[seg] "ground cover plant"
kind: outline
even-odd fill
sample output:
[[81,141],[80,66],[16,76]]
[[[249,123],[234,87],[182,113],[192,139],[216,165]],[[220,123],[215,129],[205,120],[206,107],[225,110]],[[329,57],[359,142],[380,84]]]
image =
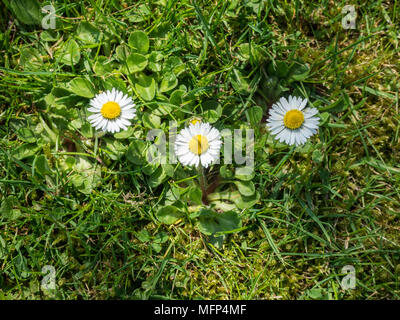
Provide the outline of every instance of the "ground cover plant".
[[[400,3],[396,1],[276,1],[272,0],[214,1],[124,1],[110,0],[64,1],[4,0],[1,5],[0,73],[0,299],[398,299],[400,294],[400,186],[399,45]],[[195,159],[168,161],[157,149],[176,151],[168,137],[207,123],[221,134],[220,160],[198,169],[190,165]],[[318,131],[304,141],[279,138],[270,119],[277,102],[294,97],[299,104],[306,98],[308,110],[317,110]],[[124,112],[109,104],[106,112],[95,114],[98,96],[108,92],[121,92],[118,102],[130,98],[128,121],[104,127],[99,115],[111,120]],[[227,156],[226,135],[235,136],[232,145],[246,155],[254,154],[254,170],[247,170],[245,162],[223,163]],[[343,23],[348,12],[342,9],[351,4],[356,12],[354,29]],[[349,288],[342,284],[348,268],[354,268],[355,284]],[[197,131],[196,137],[199,159],[205,142]],[[238,146],[239,136],[245,141],[247,132],[255,138]],[[295,113],[294,130],[301,115]]]

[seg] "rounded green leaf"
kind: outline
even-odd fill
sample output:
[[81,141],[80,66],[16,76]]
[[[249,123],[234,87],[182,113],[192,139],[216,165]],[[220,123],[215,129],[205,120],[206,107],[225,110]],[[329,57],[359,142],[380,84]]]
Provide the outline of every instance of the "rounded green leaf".
[[148,184],[151,188],[155,188],[165,181],[166,180],[168,176],[167,177],[167,173],[162,166],[159,166],[149,178],[148,180]]
[[290,78],[293,80],[298,81],[302,81],[306,79],[310,71],[310,68],[305,64],[295,63],[292,67],[290,71]]
[[229,211],[222,213],[217,213],[211,210],[207,209],[202,209],[200,213],[199,219],[197,225],[200,231],[201,232],[207,235],[213,235],[220,232],[227,232],[232,231],[241,227],[241,220],[236,211]]
[[147,101],[151,101],[154,98],[156,90],[156,83],[153,77],[145,75],[146,74],[140,74],[137,78],[135,83],[135,87],[137,91],[142,98]]
[[250,208],[256,204],[259,200],[260,196],[261,195],[257,192],[251,196],[247,197],[248,196],[239,196],[234,198],[234,202],[238,209],[245,209]]
[[113,61],[107,57],[103,56],[99,56],[96,60],[96,61],[93,67],[93,71],[98,75],[102,76],[107,74],[108,73],[112,72],[113,68]]
[[249,181],[253,179],[255,174],[254,171],[254,169],[250,167],[240,167],[235,169],[235,178],[244,181]]
[[142,115],[142,118],[143,126],[151,129],[155,128],[159,128],[161,123],[161,118],[158,116],[148,112],[144,112]]
[[177,86],[178,85],[178,81],[174,73],[172,72],[169,72],[165,73],[160,85],[159,91],[162,92],[166,92],[171,90]]
[[14,16],[20,21],[25,24],[31,25],[40,24],[42,19],[41,14],[41,4],[36,0],[12,0],[9,5],[12,12]]
[[116,49],[116,57],[119,62],[127,61],[126,60],[127,58],[130,54],[130,50],[128,46],[124,45],[118,45]]
[[167,205],[167,206],[162,207],[157,211],[156,215],[157,219],[166,224],[172,224],[179,220],[179,219],[183,217],[183,214],[175,207],[171,205]]
[[262,108],[258,106],[255,106],[246,111],[246,115],[248,120],[252,126],[255,126],[259,124],[259,123],[262,119],[263,114],[263,110]]
[[94,87],[90,81],[84,78],[76,78],[72,80],[71,80],[68,85],[69,90],[78,95],[83,97],[90,98],[94,97],[96,93],[96,91]]
[[140,54],[136,53],[131,53],[128,57],[126,61],[126,66],[128,75],[129,74],[139,72],[145,69],[147,65],[148,61],[146,57]]
[[202,205],[202,190],[198,187],[191,187],[188,192],[187,194],[188,200],[189,201],[199,205]]
[[179,106],[181,105],[183,101],[182,98],[186,91],[178,89],[174,91],[173,91],[170,96],[169,102],[172,104]]
[[148,58],[149,62],[148,66],[152,71],[157,72],[161,71],[162,67],[162,63],[161,62],[164,57],[162,53],[157,51],[155,51],[151,53]]
[[252,196],[255,192],[255,188],[254,184],[250,181],[234,181],[234,183],[237,187],[241,195],[242,194],[244,196]]
[[18,128],[17,135],[19,139],[25,142],[32,143],[36,142],[36,138],[34,132],[28,128],[24,127]]
[[59,52],[60,60],[63,63],[70,66],[77,64],[79,61],[81,56],[79,47],[75,40],[72,39],[64,43]]
[[136,165],[142,165],[146,163],[145,154],[146,147],[146,143],[144,141],[140,140],[136,140],[132,141],[127,150],[126,155],[127,159],[132,163]]
[[138,30],[139,31],[134,31],[129,37],[128,43],[133,50],[142,53],[147,53],[147,52],[149,48],[149,39],[146,33],[142,31]]
[[48,162],[45,156],[44,155],[40,155],[36,157],[35,162],[35,169],[39,174],[43,176],[47,174],[51,174],[52,173],[48,164]]
[[131,126],[126,129],[128,130],[125,130],[115,133],[114,136],[116,139],[124,139],[128,138],[134,134],[134,130],[132,126]]
[[98,29],[88,22],[84,21],[82,21],[79,25],[77,29],[77,33],[76,37],[81,41],[86,44],[96,44],[100,42],[101,35],[102,35],[99,29]]
[[227,165],[222,165],[220,168],[220,173],[221,177],[225,178],[226,179],[231,179],[234,175],[232,171],[232,170],[229,169]]

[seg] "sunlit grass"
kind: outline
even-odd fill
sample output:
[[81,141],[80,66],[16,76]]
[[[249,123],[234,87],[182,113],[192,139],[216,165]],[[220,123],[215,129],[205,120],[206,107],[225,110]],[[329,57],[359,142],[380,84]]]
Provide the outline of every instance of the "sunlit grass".
[[[80,2],[55,1],[57,29],[44,31],[39,25],[26,25],[15,19],[6,4],[1,6],[0,60],[0,299],[44,298],[73,299],[139,299],[156,298],[191,299],[398,299],[400,294],[400,236],[399,57],[399,2],[354,2],[357,12],[357,29],[343,30],[341,10],[348,2],[276,1],[150,1],[124,2],[91,0]],[[158,172],[128,150],[131,145],[145,139],[147,131],[155,126],[168,133],[169,121],[174,120],[181,126],[194,115],[212,122],[218,128],[252,128],[255,133],[255,176],[251,179],[260,199],[249,208],[237,210],[242,222],[240,231],[226,236],[223,244],[203,234],[190,216],[199,203],[190,203],[182,189],[197,183],[197,172],[174,164]],[[318,134],[300,149],[275,143],[264,124],[268,109],[281,95],[298,95],[309,99],[309,105],[318,109],[324,120]],[[130,132],[119,135],[96,136],[86,120],[90,92],[111,87],[128,91],[140,110]],[[153,54],[143,75],[153,77],[159,87],[167,69],[176,74],[178,84],[172,90],[173,81],[164,82],[165,92],[141,93],[138,84],[150,80],[129,75],[123,68],[130,34],[138,30],[146,32],[150,45],[147,54]],[[156,216],[159,206],[175,204],[178,193],[180,208],[186,215],[171,225],[162,224]],[[50,264],[56,268],[57,291],[53,292],[41,289],[42,267]],[[356,270],[356,289],[343,290],[341,268],[352,264]],[[215,165],[207,172],[208,182],[218,184],[222,165]],[[74,78],[84,78],[89,84],[83,91],[68,86]],[[213,196],[217,198],[231,185],[220,185]],[[73,47],[71,56],[62,55],[67,45]],[[262,121],[256,117],[259,107],[262,112]],[[157,60],[159,54],[170,61]]]

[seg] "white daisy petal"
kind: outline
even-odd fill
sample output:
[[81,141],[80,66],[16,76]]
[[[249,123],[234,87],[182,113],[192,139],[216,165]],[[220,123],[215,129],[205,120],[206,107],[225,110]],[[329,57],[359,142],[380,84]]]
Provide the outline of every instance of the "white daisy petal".
[[180,133],[176,136],[174,148],[175,154],[182,165],[195,166],[201,165],[206,168],[213,162],[218,159],[221,145],[222,143],[220,132],[207,123],[197,122],[195,124],[191,123],[186,127],[180,131]]
[[309,138],[316,133],[319,125],[320,119],[317,115],[318,111],[316,108],[306,108],[308,100],[304,98],[289,96],[288,99],[283,97],[279,99],[279,101],[275,103],[269,113],[269,117],[266,124],[270,132],[276,139],[289,145],[294,145],[298,146],[304,144],[307,140]]
[[88,120],[95,129],[113,133],[118,132],[121,130],[126,130],[131,124],[129,120],[135,117],[136,113],[135,105],[130,97],[129,97],[122,92],[114,88],[98,94],[90,100],[90,106],[87,110],[94,114],[88,115]]

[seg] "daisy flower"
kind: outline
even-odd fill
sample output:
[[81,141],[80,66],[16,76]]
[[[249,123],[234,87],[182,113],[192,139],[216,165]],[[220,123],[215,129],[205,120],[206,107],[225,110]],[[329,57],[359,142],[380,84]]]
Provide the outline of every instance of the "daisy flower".
[[122,129],[126,130],[129,125],[131,124],[129,120],[135,117],[136,112],[135,105],[130,97],[113,88],[112,90],[108,90],[95,96],[90,102],[91,107],[87,110],[95,114],[90,115],[88,118],[92,126],[99,130],[113,133],[118,132]]
[[179,161],[184,165],[193,166],[191,165],[199,166],[199,164],[206,168],[213,162],[218,159],[221,145],[222,144],[220,132],[208,123],[202,123],[200,120],[196,119],[190,122],[189,126],[185,128],[177,135],[174,147],[174,149]]
[[295,97],[289,96],[288,100],[283,97],[276,103],[272,107],[270,111],[270,115],[267,121],[267,126],[275,137],[275,138],[281,142],[285,142],[289,145],[294,145],[298,146],[304,144],[307,140],[309,138],[317,132],[320,119],[316,114],[319,112],[314,108],[305,108],[308,99],[303,99],[299,97]]

